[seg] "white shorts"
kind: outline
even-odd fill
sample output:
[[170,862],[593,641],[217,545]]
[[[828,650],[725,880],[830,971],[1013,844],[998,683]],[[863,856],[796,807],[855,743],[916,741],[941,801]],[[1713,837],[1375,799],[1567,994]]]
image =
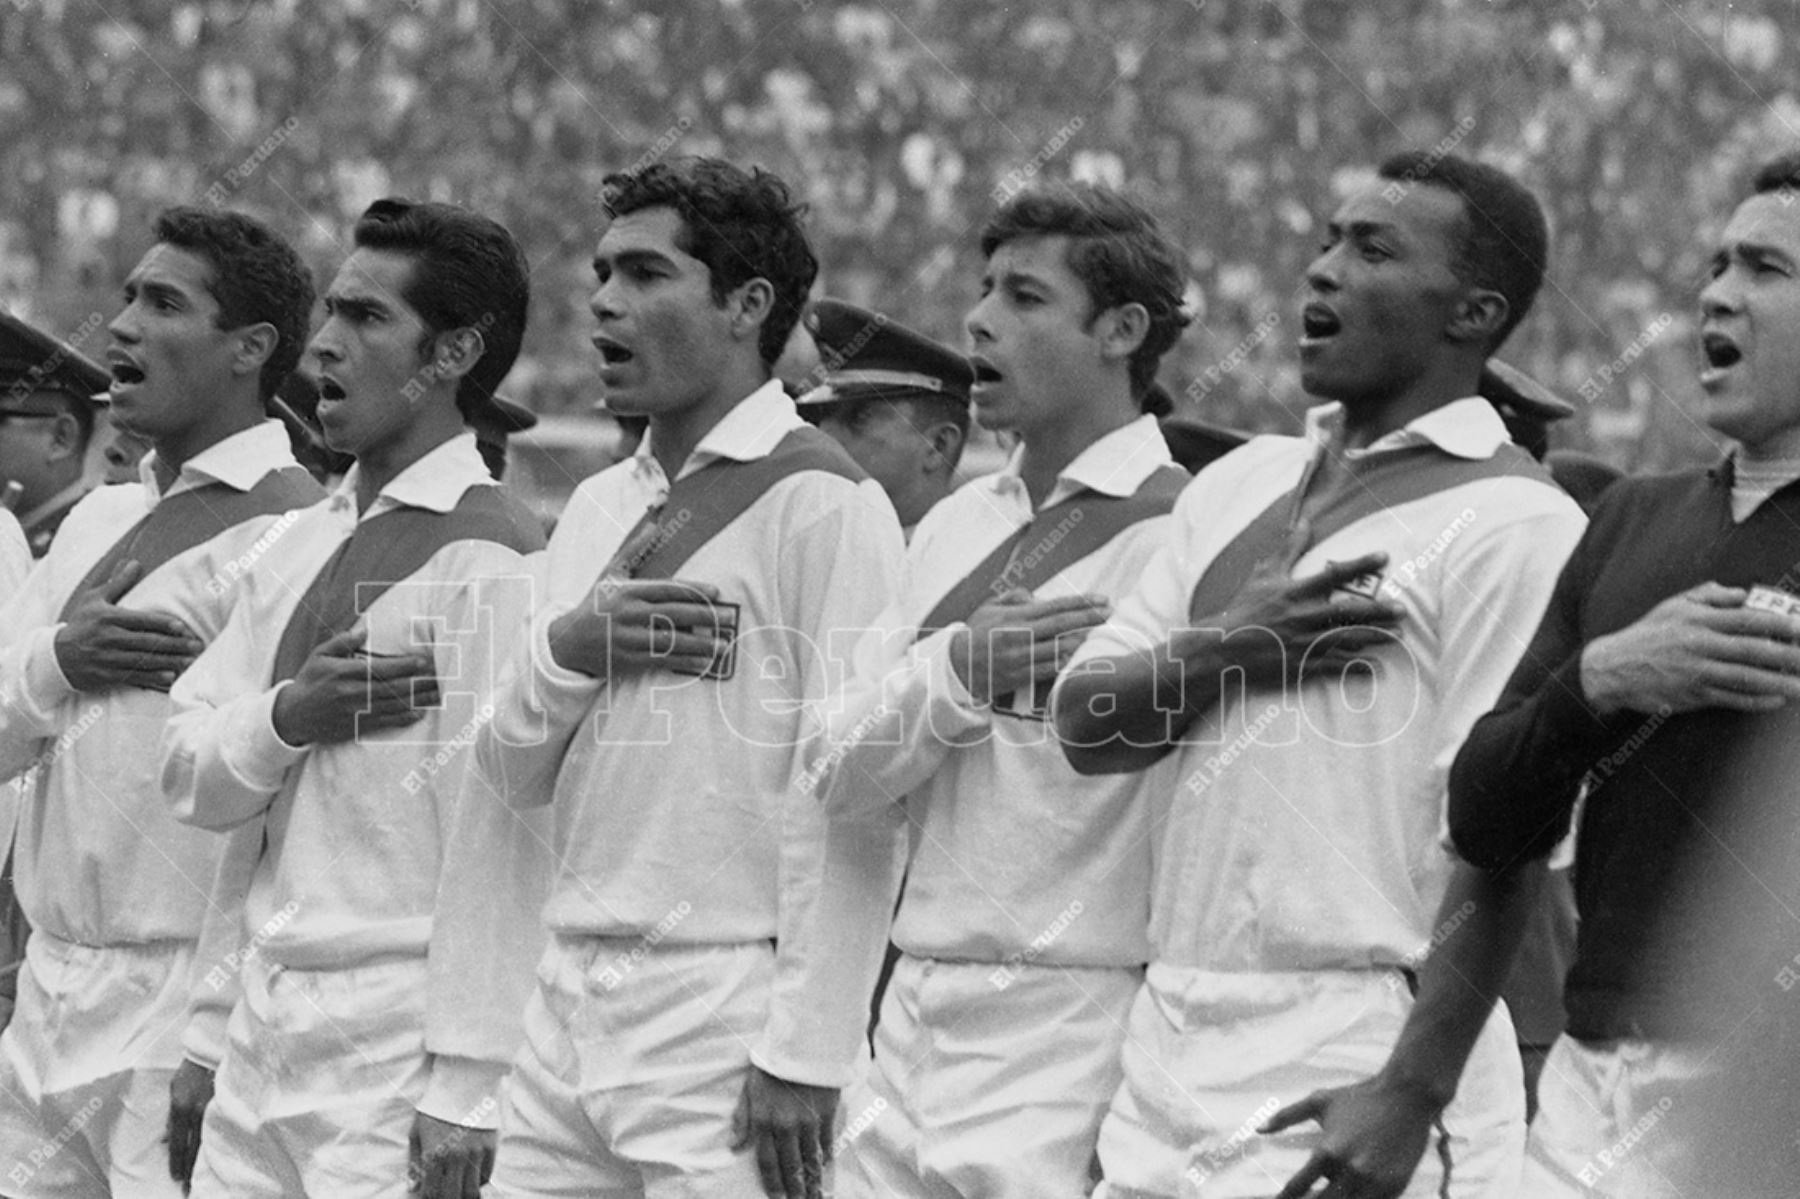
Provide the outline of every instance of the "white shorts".
[[408,1140],[429,1073],[424,1046],[425,961],[411,958],[341,971],[292,971],[253,960],[243,969],[243,992],[227,1024],[227,1047],[204,1120],[192,1194],[197,1199],[253,1199],[308,1196],[318,1199],[402,1199],[408,1194]]
[[[1318,1145],[1319,1127],[1311,1121],[1269,1136],[1255,1131],[1270,1115],[1317,1090],[1358,1082],[1375,1074],[1385,1063],[1413,1001],[1404,976],[1396,971],[1318,971],[1254,974],[1220,974],[1153,966],[1131,1009],[1122,1061],[1124,1078],[1101,1130],[1099,1149],[1107,1199],[1267,1199],[1303,1167]],[[1454,1100],[1443,1114],[1405,1197],[1514,1199],[1524,1143],[1524,1103],[1521,1065],[1511,1025],[1502,1004],[1479,1035]]]
[[1689,1121],[1706,1101],[1701,1095],[1716,1076],[1707,1066],[1711,1055],[1703,1050],[1628,1040],[1584,1043],[1564,1035],[1553,1046],[1539,1083],[1539,1110],[1530,1130],[1523,1195],[1555,1199],[1565,1196],[1616,1196],[1620,1199],[1684,1199],[1691,1196],[1739,1194],[1724,1180],[1728,1164],[1721,1143],[1697,1136]]
[[554,937],[538,969],[539,985],[525,1008],[526,1039],[506,1087],[492,1194],[521,1197],[749,1199],[763,1194],[752,1150],[731,1150],[731,1123],[746,1082],[751,1049],[767,1021],[774,963],[773,946],[766,942],[712,946],[648,945],[643,938]]
[[185,1022],[194,947],[189,941],[101,948],[76,945],[37,931],[29,938],[13,1020],[0,1035],[0,1193],[20,1199],[36,1196],[180,1196],[180,1186],[170,1179],[166,1135],[170,1081],[181,1058],[180,1035]]
[[876,1028],[875,1058],[843,1104],[846,1121],[836,1152],[839,1199],[957,1196],[967,1199],[1055,1199],[1088,1194],[1098,1127],[1120,1078],[1119,1055],[1127,1013],[1143,971],[945,962],[902,956],[895,968]]

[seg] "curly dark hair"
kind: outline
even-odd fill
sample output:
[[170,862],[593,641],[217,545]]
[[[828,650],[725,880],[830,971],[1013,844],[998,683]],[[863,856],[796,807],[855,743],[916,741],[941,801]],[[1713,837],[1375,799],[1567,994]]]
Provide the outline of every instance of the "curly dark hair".
[[770,282],[775,298],[759,333],[759,353],[766,367],[775,364],[800,316],[819,266],[801,225],[808,206],[792,199],[789,187],[779,176],[755,166],[747,171],[719,158],[687,156],[651,163],[637,170],[610,174],[603,180],[602,205],[609,219],[655,207],[671,207],[681,219],[680,249],[708,266],[714,303],[723,304],[730,292],[756,277]]
[[219,306],[218,329],[231,330],[266,321],[276,329],[279,342],[259,373],[259,392],[265,403],[298,364],[308,336],[315,294],[313,278],[291,245],[262,222],[240,212],[179,206],[166,209],[155,218],[153,229],[158,241],[199,256],[211,267],[207,289]]
[[359,218],[352,233],[355,246],[410,257],[414,263],[401,297],[420,317],[428,330],[419,352],[427,356],[432,338],[448,330],[471,327],[481,333],[484,349],[475,367],[460,380],[456,399],[465,420],[488,404],[518,357],[527,323],[530,294],[529,263],[510,231],[496,221],[455,204],[390,197],[374,201]]
[[1131,391],[1147,413],[1166,416],[1167,393],[1158,400],[1151,389],[1161,357],[1174,345],[1191,319],[1183,310],[1185,278],[1180,255],[1148,209],[1119,191],[1093,184],[1057,184],[1030,189],[1010,199],[989,220],[980,234],[981,253],[988,259],[1005,243],[1022,237],[1063,236],[1070,238],[1066,261],[1072,273],[1085,285],[1091,304],[1090,323],[1105,310],[1132,302],[1143,305],[1151,318],[1146,336],[1129,360]]
[[1451,267],[1464,285],[1496,291],[1507,300],[1509,316],[1485,348],[1490,354],[1497,350],[1528,313],[1544,279],[1548,253],[1549,231],[1541,205],[1531,192],[1503,170],[1451,154],[1413,150],[1397,153],[1381,163],[1376,172],[1381,179],[1424,184],[1448,191],[1462,198],[1466,219]]

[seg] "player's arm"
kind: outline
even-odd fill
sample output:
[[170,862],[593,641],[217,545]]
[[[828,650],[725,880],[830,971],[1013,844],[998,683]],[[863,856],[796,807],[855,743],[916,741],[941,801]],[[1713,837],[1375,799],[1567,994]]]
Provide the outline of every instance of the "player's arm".
[[1766,712],[1800,700],[1800,616],[1747,605],[1751,591],[1707,582],[1665,599],[1632,624],[1583,644],[1569,616],[1548,620],[1496,710],[1476,724],[1451,775],[1450,827],[1456,846],[1470,861],[1500,868],[1524,857],[1547,854],[1565,832],[1583,778],[1637,736],[1645,736],[1670,715],[1711,708],[1742,712]]
[[1301,1199],[1321,1180],[1330,1181],[1332,1194],[1349,1199],[1390,1199],[1403,1193],[1425,1152],[1433,1125],[1454,1097],[1463,1068],[1508,977],[1544,878],[1545,862],[1534,859],[1509,872],[1492,873],[1458,864],[1434,924],[1439,942],[1419,969],[1417,1000],[1383,1069],[1364,1082],[1315,1093],[1275,1113],[1260,1130],[1271,1133],[1311,1119],[1323,1126],[1320,1142],[1305,1166],[1284,1186],[1277,1199]]
[[1295,579],[1292,571],[1311,540],[1306,524],[1297,522],[1281,552],[1259,565],[1222,612],[1191,619],[1186,612],[1191,573],[1179,567],[1179,543],[1164,548],[1124,607],[1124,618],[1095,639],[1095,649],[1084,648],[1057,686],[1054,702],[1056,727],[1071,765],[1083,774],[1125,773],[1146,768],[1170,751],[1202,715],[1221,703],[1233,686],[1251,690],[1281,689],[1319,675],[1340,672],[1366,650],[1391,639],[1401,611],[1392,602],[1345,593],[1344,585],[1385,565],[1385,554],[1365,555]]
[[435,774],[418,782],[419,801],[437,805],[441,863],[429,945],[425,1032],[428,1078],[411,1133],[410,1180],[424,1199],[472,1199],[491,1174],[496,1153],[500,1087],[523,1036],[522,1018],[545,937],[540,915],[555,870],[549,808],[511,808],[473,763],[472,730],[492,718],[495,688],[508,666],[510,634],[528,621],[541,578],[540,560],[479,542],[470,548],[474,560],[456,566],[452,576],[470,579],[444,611],[443,691],[457,713],[471,712],[470,722],[439,749],[451,756]]
[[161,615],[132,611],[116,602],[140,580],[143,571],[134,563],[126,563],[109,578],[76,598],[65,620],[62,599],[73,575],[86,572],[79,558],[71,558],[81,542],[93,538],[93,517],[107,515],[84,500],[70,537],[32,568],[0,613],[0,779],[17,777],[43,753],[63,725],[62,705],[80,691],[136,686],[165,692],[199,650],[199,643],[180,621]]
[[510,805],[521,807],[549,804],[566,751],[578,730],[595,714],[611,679],[627,673],[681,666],[696,674],[709,662],[719,637],[710,589],[674,580],[632,580],[610,571],[597,575],[592,546],[621,514],[609,514],[591,493],[597,480],[588,480],[571,500],[542,560],[542,598],[536,601],[521,644],[514,648],[493,699],[494,715],[477,736],[476,758],[480,768]]
[[187,1023],[181,1038],[183,1060],[171,1081],[167,1138],[171,1177],[182,1184],[190,1183],[200,1144],[204,1113],[213,1096],[214,1077],[226,1050],[228,1017],[241,991],[241,972],[250,937],[244,923],[244,902],[266,838],[262,820],[253,820],[229,832],[212,883],[195,958],[200,965],[191,978]]
[[[810,1199],[821,1194],[824,1164],[830,1153],[839,1091],[848,1083],[866,1030],[867,1009],[894,903],[904,851],[904,829],[898,809],[890,805],[857,812],[828,813],[812,793],[791,784],[782,799],[775,973],[767,1021],[756,1043],[734,1126],[737,1143],[751,1148],[769,1196]],[[866,629],[901,586],[904,556],[901,534],[890,507],[867,481],[823,515],[785,539],[779,567],[782,593],[792,598],[792,624],[802,632],[800,672],[802,697],[817,696],[844,667],[831,661],[832,631]],[[793,774],[804,770],[805,740],[793,750]]]
[[1079,637],[1105,619],[1105,600],[1089,595],[1038,600],[1023,592],[1012,592],[983,603],[969,617],[914,642],[906,607],[889,608],[859,640],[849,682],[818,705],[817,724],[824,731],[810,744],[800,778],[833,811],[889,806],[926,781],[957,747],[976,743],[991,733],[995,699],[1051,682],[1079,643]]
[[276,734],[271,716],[276,691],[267,688],[267,653],[254,628],[253,603],[239,601],[218,636],[171,688],[171,716],[163,731],[161,781],[164,794],[178,821],[222,832],[261,816],[283,784],[288,772],[306,756],[307,749],[285,743]]

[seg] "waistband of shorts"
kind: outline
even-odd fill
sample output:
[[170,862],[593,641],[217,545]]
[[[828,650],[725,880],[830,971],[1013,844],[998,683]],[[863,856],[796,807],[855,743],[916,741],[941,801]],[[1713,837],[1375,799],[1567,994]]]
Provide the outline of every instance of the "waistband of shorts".
[[40,953],[47,953],[62,961],[95,960],[106,957],[136,958],[150,960],[161,960],[176,956],[184,951],[192,952],[197,946],[197,941],[186,939],[172,939],[142,942],[96,945],[64,939],[39,928],[33,928],[28,939],[28,949],[34,943]]
[[776,943],[772,937],[740,941],[708,941],[678,940],[671,936],[658,936],[654,930],[643,933],[607,934],[562,931],[552,929],[549,934],[549,941],[552,945],[573,948],[595,946],[615,949],[642,946],[662,952],[694,951],[707,952],[744,948],[772,949]]
[[427,957],[416,953],[393,953],[376,955],[339,966],[295,965],[271,959],[264,946],[262,951],[249,955],[243,963],[246,969],[257,968],[269,975],[281,974],[300,979],[366,979],[413,972],[424,974],[427,967]]
[[1165,963],[1152,963],[1146,974],[1146,987],[1165,1008],[1189,1013],[1207,1012],[1224,1019],[1275,1013],[1307,1004],[1361,995],[1410,997],[1417,981],[1413,971],[1396,966],[1342,969],[1225,972],[1172,966]]
[[565,952],[629,952],[638,949],[659,954],[711,954],[739,949],[767,952],[777,947],[774,938],[761,938],[752,942],[677,942],[673,936],[658,936],[652,933],[564,933],[553,928],[549,942],[553,948]]
[[1019,977],[1069,974],[1106,977],[1132,976],[1141,979],[1146,971],[1143,964],[1129,965],[1071,964],[1047,961],[1042,958],[1027,959],[1022,955],[1015,955],[1002,960],[950,958],[911,953],[901,950],[901,958],[935,968],[970,971],[988,974],[1001,970]]
[[651,934],[613,936],[552,931],[546,952],[550,955],[576,964],[583,969],[608,961],[622,958],[637,961],[651,957],[692,959],[739,953],[772,955],[776,944],[772,939],[734,942],[698,942],[661,939]]

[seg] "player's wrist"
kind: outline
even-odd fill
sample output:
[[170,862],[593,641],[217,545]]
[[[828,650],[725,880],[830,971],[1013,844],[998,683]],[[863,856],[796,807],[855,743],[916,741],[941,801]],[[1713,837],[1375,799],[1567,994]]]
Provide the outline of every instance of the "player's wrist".
[[308,746],[315,739],[308,730],[304,717],[303,694],[298,684],[291,683],[278,689],[270,713],[270,724],[277,738],[288,747],[299,749]]
[[1442,1112],[1455,1097],[1457,1078],[1441,1078],[1436,1071],[1412,1066],[1404,1062],[1392,1061],[1376,1077],[1377,1084],[1401,1102],[1434,1117]]
[[951,631],[947,655],[951,674],[964,690],[973,704],[980,706],[987,704],[990,697],[977,679],[972,649],[974,640],[971,629],[966,625],[960,625]]
[[1580,653],[1578,675],[1582,697],[1590,709],[1599,717],[1611,716],[1627,706],[1614,683],[1615,677],[1610,660],[1610,638],[1601,638],[1587,644]]
[[553,619],[546,630],[546,641],[551,660],[556,666],[565,671],[581,674],[590,678],[597,677],[581,650],[582,630],[581,626],[582,614],[577,610],[570,610]]
[[1163,672],[1166,681],[1178,688],[1171,698],[1177,697],[1183,714],[1197,714],[1209,708],[1217,701],[1226,672],[1239,666],[1226,651],[1223,641],[1213,629],[1187,629],[1171,635],[1169,660],[1179,667],[1174,673]]

